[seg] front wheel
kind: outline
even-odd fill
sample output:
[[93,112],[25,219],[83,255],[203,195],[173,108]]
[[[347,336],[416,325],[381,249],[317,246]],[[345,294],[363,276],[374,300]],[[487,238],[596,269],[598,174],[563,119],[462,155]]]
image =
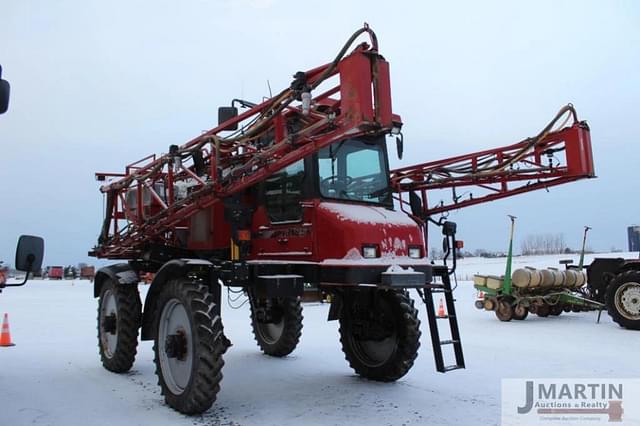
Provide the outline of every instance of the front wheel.
[[168,282],[157,300],[156,336],[154,347],[156,370],[162,392],[168,405],[183,414],[196,414],[204,412],[213,404],[219,391],[222,378],[221,370],[224,364],[222,356],[227,347],[217,306],[207,286],[199,283],[184,279],[176,279]]
[[251,323],[256,342],[265,354],[276,357],[283,357],[289,355],[296,348],[301,336],[303,316],[300,298],[285,298],[261,299],[251,296]]
[[405,375],[413,365],[418,353],[420,335],[418,313],[413,301],[406,291],[382,291],[374,290],[352,294],[346,294],[339,330],[343,350],[346,359],[357,374],[368,379],[386,382],[394,381]]
[[118,285],[112,279],[107,279],[102,286],[99,301],[97,323],[100,358],[105,369],[117,373],[123,373],[129,371],[134,363],[138,341],[138,331],[141,319],[141,303],[137,285]]
[[605,297],[605,302],[607,310],[613,321],[626,328],[636,330],[640,330],[640,271],[629,271],[620,274],[613,278],[608,287]]

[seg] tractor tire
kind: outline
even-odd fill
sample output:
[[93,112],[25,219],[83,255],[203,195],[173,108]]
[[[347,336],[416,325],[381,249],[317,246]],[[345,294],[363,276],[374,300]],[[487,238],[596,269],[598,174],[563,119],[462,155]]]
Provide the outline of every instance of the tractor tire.
[[302,321],[303,321],[302,308],[300,298],[286,298],[272,299],[273,307],[272,309],[277,318],[272,322],[260,322],[256,314],[256,310],[259,304],[267,302],[264,299],[260,300],[251,296],[251,321],[253,333],[256,341],[258,345],[264,354],[275,357],[283,357],[288,355],[295,350],[300,339],[303,326]]
[[553,316],[560,316],[563,311],[563,307],[562,305],[558,303],[559,304],[551,305],[549,307],[549,314]]
[[550,312],[550,307],[548,304],[544,303],[539,305],[538,304],[536,311],[536,315],[537,315],[544,318],[549,316]]
[[503,300],[505,299],[499,301],[495,311],[496,316],[500,321],[504,322],[508,322],[512,320],[514,313],[514,309],[512,305],[509,300]]
[[223,333],[222,323],[213,297],[206,285],[182,278],[169,281],[158,296],[155,322],[156,334],[154,345],[154,360],[159,383],[167,404],[181,413],[189,415],[202,413],[213,404],[219,391],[222,378],[221,370],[224,364],[222,356],[229,344]]
[[605,296],[605,304],[608,312],[612,319],[622,327],[634,330],[640,330],[640,271],[628,271],[619,274],[612,279],[607,289]]
[[137,351],[138,339],[138,333],[141,323],[141,302],[137,286],[133,285],[118,285],[112,279],[107,279],[103,284],[99,298],[97,319],[98,345],[102,365],[108,370],[117,373],[123,373],[129,371],[133,365]]
[[516,320],[524,320],[528,317],[529,311],[527,307],[523,305],[519,304],[517,305],[516,305],[513,311],[513,319]]
[[482,300],[476,300],[474,303],[474,305],[477,309],[482,310],[484,310],[484,301]]
[[[360,376],[372,380],[384,382],[390,382],[395,381],[402,377],[411,369],[418,354],[420,334],[418,312],[414,306],[414,302],[406,291],[392,291],[372,290],[379,292],[374,295],[377,300],[377,306],[373,308],[368,305],[360,307],[356,301],[345,302],[340,320],[339,335],[345,357],[351,368]],[[374,328],[379,334],[375,336],[366,336],[362,335],[364,328]]]

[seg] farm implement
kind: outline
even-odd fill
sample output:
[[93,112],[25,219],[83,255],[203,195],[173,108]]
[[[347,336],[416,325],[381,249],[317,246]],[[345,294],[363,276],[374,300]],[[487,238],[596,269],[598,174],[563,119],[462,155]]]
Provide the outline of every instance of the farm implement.
[[606,309],[615,322],[626,328],[640,329],[640,260],[626,260],[618,258],[597,258],[588,266],[583,265],[587,236],[590,227],[585,226],[580,256],[578,265],[573,265],[571,260],[559,261],[565,266],[564,270],[556,268],[538,269],[530,267],[516,269],[512,274],[513,250],[513,237],[515,226],[515,217],[510,215],[511,226],[505,274],[501,276],[474,275],[474,284],[479,296],[475,303],[476,308],[495,312],[496,317],[502,321],[523,320],[531,313],[542,317],[557,316],[564,312],[598,311],[598,323],[602,310]]
[[[305,287],[330,295],[329,321],[339,321],[340,342],[350,367],[361,377],[384,382],[394,381],[408,373],[417,357],[421,334],[418,311],[409,291],[415,289],[426,308],[436,368],[441,373],[465,367],[450,277],[455,270],[456,224],[435,216],[455,209],[594,176],[589,128],[567,104],[540,133],[515,144],[389,171],[387,137],[394,138],[399,158],[403,153],[402,119],[392,111],[389,63],[380,55],[376,36],[367,25],[353,34],[332,62],[309,70],[296,72],[289,87],[260,103],[234,99],[230,106],[219,108],[219,125],[183,145],[169,145],[166,155],[150,155],[126,166],[123,173],[95,173],[105,199],[105,212],[97,245],[90,252],[91,256],[122,261],[96,271],[93,294],[98,300],[98,334],[100,358],[105,369],[118,373],[129,371],[135,360],[139,331],[143,340],[153,340],[157,375],[167,405],[185,414],[201,413],[212,405],[221,386],[223,356],[230,344],[223,331],[221,313],[222,289],[248,298],[252,329],[259,347],[268,356],[283,357],[294,351],[302,334],[302,298]],[[440,225],[452,265],[434,265],[427,257],[427,223]],[[436,316],[433,293],[443,294],[449,315]],[[137,286],[144,276],[152,278],[143,306]],[[451,189],[451,201],[435,201],[428,193]],[[451,339],[441,340],[438,323],[450,328]],[[476,193],[458,197],[457,190],[472,187]],[[451,347],[454,361],[446,362],[443,350]],[[370,38],[348,52],[361,34]]]

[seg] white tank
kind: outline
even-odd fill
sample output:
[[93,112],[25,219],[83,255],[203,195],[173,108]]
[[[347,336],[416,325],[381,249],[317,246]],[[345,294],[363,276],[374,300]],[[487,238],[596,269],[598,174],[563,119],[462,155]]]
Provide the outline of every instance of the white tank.
[[550,287],[554,286],[556,281],[556,277],[553,271],[546,269],[540,269],[539,272],[541,276],[542,280],[541,281],[541,286],[544,287]]
[[564,273],[556,268],[548,268],[549,271],[553,274],[554,278],[553,287],[562,287],[566,281]]
[[578,278],[578,274],[575,270],[569,269],[563,272],[566,278],[564,285],[565,287],[572,288],[576,286]]
[[512,275],[512,281],[513,285],[519,288],[536,287],[540,286],[542,279],[540,272],[534,268],[519,268],[514,271]]

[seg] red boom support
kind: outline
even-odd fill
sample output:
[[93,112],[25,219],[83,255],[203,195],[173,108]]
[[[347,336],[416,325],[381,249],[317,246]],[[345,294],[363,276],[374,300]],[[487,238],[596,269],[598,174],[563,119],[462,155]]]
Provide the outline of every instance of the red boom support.
[[[391,172],[392,185],[398,193],[420,191],[422,198],[424,215],[429,216],[526,192],[571,182],[579,179],[595,177],[589,130],[586,122],[579,122],[572,106],[568,105],[561,110],[550,124],[537,136],[512,145],[397,169]],[[429,205],[428,191],[447,189],[452,189],[451,201]],[[571,114],[575,122],[570,126],[555,131],[551,130],[563,115]],[[458,195],[456,190],[474,186],[480,194]]]
[[[116,177],[120,179],[103,186],[100,191],[107,195],[107,211],[98,245],[90,254],[98,257],[131,259],[139,256],[146,244],[153,243],[174,247],[181,224],[200,211],[265,179],[279,170],[337,141],[362,135],[389,133],[393,127],[401,127],[400,118],[392,113],[388,63],[377,53],[377,41],[373,32],[366,26],[351,37],[333,62],[296,75],[290,88],[179,147],[172,146],[169,153],[158,158],[150,156],[127,166],[124,174],[96,173],[99,180]],[[313,98],[306,106],[303,98],[332,76],[339,77],[339,83]],[[361,33],[370,34],[372,47],[363,42],[345,57],[346,50]],[[179,198],[175,192],[176,182],[188,186],[188,195]],[[244,126],[239,131],[229,136],[219,136],[222,132],[239,124]],[[127,219],[129,223],[123,228],[119,228],[119,221]],[[297,99],[301,104],[292,105]]]

